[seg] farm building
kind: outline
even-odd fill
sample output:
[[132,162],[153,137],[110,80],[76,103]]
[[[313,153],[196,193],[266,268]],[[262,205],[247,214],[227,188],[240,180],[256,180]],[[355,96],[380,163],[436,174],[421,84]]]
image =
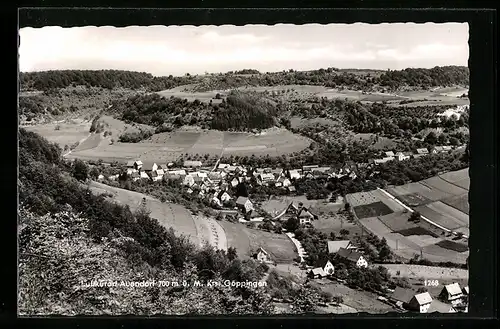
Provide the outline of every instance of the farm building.
[[396,287],[392,293],[389,297],[389,300],[396,304],[396,306],[403,308],[407,308],[409,303],[413,298],[415,294],[412,290],[399,287]]
[[236,187],[239,183],[239,182],[238,178],[234,177],[231,181],[231,185],[232,187]]
[[334,267],[332,263],[328,260],[325,261],[317,263],[318,267],[323,269],[323,270],[326,274],[327,275],[333,275],[334,273]]
[[185,185],[190,187],[194,185],[195,183],[194,177],[191,175],[186,175],[183,180],[183,185]]
[[450,303],[454,305],[455,304],[459,304],[462,302],[464,295],[463,297],[462,289],[461,289],[459,284],[458,283],[455,283],[444,286],[440,294],[439,293],[439,297],[442,301]]
[[162,180],[164,175],[164,171],[162,169],[158,169],[151,172],[151,179],[154,181],[158,181]]
[[236,202],[237,207],[239,208],[246,213],[247,213],[253,210],[253,205],[251,201],[246,197],[239,196]]
[[329,241],[327,242],[328,248],[328,252],[331,253],[336,253],[338,252],[340,248],[348,249],[352,249],[354,247],[353,246],[350,240],[340,240],[336,241]]
[[302,171],[304,172],[313,171],[317,168],[319,168],[319,165],[305,165],[307,166],[303,166]]
[[341,257],[356,264],[357,267],[363,267],[367,268],[368,264],[365,258],[358,252],[351,249],[340,248],[336,254]]
[[132,168],[136,170],[140,170],[143,165],[142,161],[138,160],[131,160],[127,162],[127,168]]
[[319,267],[317,268],[316,268],[309,270],[308,275],[311,278],[315,278],[315,279],[319,278],[323,278],[327,276],[327,272],[326,274],[323,268]]
[[391,151],[386,151],[388,152],[384,152],[387,158],[388,157],[393,157],[396,155]]
[[223,206],[222,201],[216,196],[218,195],[214,195],[211,200],[211,203],[216,206],[218,207],[222,207]]
[[462,290],[462,293],[466,296],[470,295],[469,294],[469,286],[465,286]]
[[284,171],[283,170],[282,168],[275,168],[277,169],[272,169],[271,172],[275,177],[277,179],[282,176]]
[[269,173],[263,173],[258,176],[258,183],[262,185],[266,185],[275,180],[275,176],[273,174]]
[[158,165],[154,162],[144,162],[141,169],[142,171],[149,172],[156,171],[158,169]]
[[220,163],[218,166],[218,169],[224,169],[230,166],[229,164]]
[[288,191],[292,193],[295,192],[296,192],[296,188],[293,186],[288,186]]
[[291,185],[291,183],[289,179],[281,175],[275,184],[275,186],[280,187],[287,187]]
[[416,149],[416,155],[415,153],[414,157],[418,157],[422,156],[427,155],[429,154],[428,149],[424,148],[418,148],[420,149]]
[[225,191],[220,191],[219,190],[217,198],[218,197],[220,199],[222,203],[226,202],[232,199],[230,195]]
[[294,170],[289,170],[288,173],[288,177],[291,179],[299,179],[301,176],[300,172],[298,172],[300,171],[296,169]]
[[432,298],[428,292],[424,292],[424,293],[417,294],[412,297],[408,304],[408,309],[414,311],[416,311],[420,313],[427,313],[432,302]]
[[297,217],[299,220],[300,224],[310,223],[313,220],[318,219],[318,216],[314,215],[311,211],[304,207],[298,211]]
[[267,251],[265,251],[261,246],[254,254],[254,258],[259,261],[262,262],[266,262],[270,261],[269,255]]
[[198,168],[202,166],[202,162],[200,161],[192,161],[186,160],[185,162],[184,160],[183,166],[186,168]]
[[395,158],[399,161],[402,161],[410,159],[410,156],[408,155],[406,155],[402,152],[398,152],[395,154]]

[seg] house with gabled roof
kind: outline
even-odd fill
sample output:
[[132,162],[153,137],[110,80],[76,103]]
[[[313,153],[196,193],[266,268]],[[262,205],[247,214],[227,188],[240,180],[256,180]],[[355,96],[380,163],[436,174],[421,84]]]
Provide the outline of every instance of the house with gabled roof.
[[142,166],[141,169],[141,171],[150,172],[154,171],[158,169],[158,165],[154,162],[150,161],[145,161]]
[[291,185],[292,186],[288,186],[287,188],[290,193],[292,193],[296,192],[296,190],[295,186]]
[[327,276],[329,275],[333,275],[334,273],[334,266],[330,261],[330,260],[321,260],[317,262],[316,262],[315,266],[316,266],[323,269],[323,270]]
[[442,301],[447,302],[453,304],[458,304],[462,302],[464,296],[461,288],[459,284],[457,283],[452,283],[454,284],[449,284],[444,286],[439,295],[439,297]]
[[269,173],[262,173],[264,174],[260,174],[257,178],[258,183],[262,185],[267,185],[275,180],[275,176],[273,174]]
[[408,309],[414,311],[416,311],[420,313],[427,313],[431,305],[433,299],[429,293],[430,292],[425,292],[414,295],[408,303]]
[[129,175],[132,181],[136,181],[140,179],[141,177],[140,173],[137,171],[132,172],[130,175]]
[[469,295],[469,286],[466,286],[462,288],[462,293],[467,296]]
[[312,213],[308,208],[304,207],[303,207],[298,210],[297,217],[299,220],[300,224],[310,223],[313,220],[318,219],[318,216]]
[[317,267],[317,268],[312,269],[308,271],[308,276],[311,278],[317,279],[319,278],[323,278],[327,276],[327,273],[321,267]]
[[190,186],[188,187],[192,187],[195,183],[194,177],[191,175],[186,175],[183,180],[183,185]]
[[367,268],[368,264],[366,260],[361,253],[358,252],[351,249],[340,248],[336,254],[336,255],[349,261],[354,263],[358,267],[362,267]]
[[221,163],[220,162],[217,168],[221,170],[226,168],[230,166],[229,164]]
[[396,287],[392,293],[388,296],[389,300],[396,304],[396,306],[403,308],[406,308],[414,296],[416,294],[412,290],[400,287]]
[[149,180],[150,178],[148,174],[144,171],[140,171],[139,173],[140,177],[140,179],[147,179]]
[[301,177],[300,170],[298,169],[294,169],[292,170],[288,170],[287,176],[289,177],[287,178],[294,179],[300,179]]
[[187,160],[183,162],[183,167],[188,168],[198,168],[202,166],[202,162],[200,161],[195,161]]
[[241,209],[244,213],[247,213],[253,210],[254,210],[252,202],[246,197],[241,196],[237,198],[236,203],[237,207]]
[[223,203],[227,202],[232,199],[230,195],[225,191],[221,191],[223,190],[219,191],[217,196],[221,201]]
[[136,170],[140,170],[143,165],[142,161],[138,160],[130,160],[128,161],[127,162],[127,168],[131,168]]
[[395,155],[393,151],[387,151],[385,152],[384,152],[387,158],[388,157],[394,157]]
[[290,180],[286,177],[284,176],[280,176],[276,182],[275,185],[277,187],[285,187],[285,188],[291,185],[291,184]]
[[231,181],[230,183],[232,187],[236,187],[240,182],[238,178],[236,177],[234,177]]
[[313,171],[317,168],[319,168],[319,165],[306,165],[302,167],[302,171],[305,172],[309,171]]
[[164,171],[162,169],[158,169],[153,171],[150,173],[152,181],[160,181],[162,180],[164,175]]
[[328,253],[337,253],[341,248],[348,249],[353,249],[354,247],[350,240],[336,240],[334,241],[327,241]]
[[406,155],[402,152],[397,152],[395,155],[396,160],[401,161],[407,160],[411,158],[410,157],[409,155]]
[[261,262],[268,262],[270,261],[270,257],[268,252],[266,251],[261,247],[260,246],[254,254],[253,257],[257,260]]
[[417,150],[416,148],[416,152],[413,156],[416,158],[430,154],[429,153],[429,152],[427,148],[418,148]]

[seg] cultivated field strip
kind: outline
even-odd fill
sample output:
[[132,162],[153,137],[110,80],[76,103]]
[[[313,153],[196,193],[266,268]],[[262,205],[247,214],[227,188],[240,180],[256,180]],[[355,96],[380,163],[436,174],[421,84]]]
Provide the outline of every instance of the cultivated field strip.
[[469,195],[467,194],[463,194],[465,195],[457,196],[441,200],[444,203],[465,213],[465,214],[469,214],[469,203],[468,199]]
[[420,183],[433,189],[444,192],[451,195],[461,195],[468,192],[467,191],[467,190],[460,187],[452,184],[437,176],[425,180],[421,182]]
[[427,205],[428,207],[437,212],[445,216],[448,216],[456,219],[460,222],[462,222],[464,226],[469,226],[469,215],[440,201],[438,201]]
[[440,175],[441,178],[451,183],[454,183],[465,179],[469,179],[469,172],[468,168],[460,170],[446,173]]
[[464,226],[466,224],[448,214],[442,214],[426,205],[427,206],[420,206],[415,208],[421,215],[438,224],[450,230],[454,230]]

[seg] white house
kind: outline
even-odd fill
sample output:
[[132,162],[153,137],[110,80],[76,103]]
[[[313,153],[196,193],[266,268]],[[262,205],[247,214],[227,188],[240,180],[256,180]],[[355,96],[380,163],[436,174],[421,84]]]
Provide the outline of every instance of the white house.
[[195,183],[194,177],[191,175],[186,175],[183,180],[183,185],[190,186],[188,187],[192,187]]
[[297,218],[299,219],[299,223],[302,224],[311,223],[312,220],[317,219],[317,216],[312,213],[311,211],[304,207],[302,207],[302,208],[298,210]]
[[142,161],[138,160],[129,160],[127,163],[127,168],[136,169],[134,170],[139,170],[141,169],[143,165]]
[[219,169],[221,170],[226,168],[230,166],[229,164],[220,163],[218,166],[218,170]]
[[367,268],[368,264],[365,258],[358,252],[351,249],[340,248],[336,254],[341,257],[355,263],[357,267],[362,267]]
[[454,284],[445,285],[439,295],[440,299],[453,305],[461,303],[464,296],[461,288],[459,284],[457,283],[452,283]]
[[151,172],[151,179],[154,181],[158,181],[162,180],[164,175],[164,171],[162,169],[158,169],[156,170]]
[[238,178],[234,177],[231,181],[231,185],[232,187],[236,187],[239,183],[239,182]]
[[313,171],[317,168],[319,168],[319,165],[305,165],[307,166],[303,166],[302,171],[305,172],[309,171]]
[[423,293],[417,294],[412,297],[408,304],[408,308],[411,310],[417,311],[420,313],[427,313],[432,302],[432,298],[428,291]]
[[263,173],[258,176],[258,181],[261,185],[265,185],[269,184],[269,183],[274,181],[275,178],[273,174],[269,173]]
[[334,267],[332,263],[328,260],[327,261],[323,263],[321,268],[322,268],[324,272],[328,275],[333,275],[334,273]]
[[288,177],[291,179],[299,179],[301,176],[300,172],[298,171],[300,170],[295,169],[293,170],[289,170],[288,173]]
[[386,151],[388,152],[384,152],[387,158],[388,157],[393,157],[396,155],[391,151]]
[[408,155],[406,155],[402,152],[398,152],[395,154],[395,158],[399,161],[402,161],[407,160],[411,157]]
[[202,162],[200,161],[191,161],[187,160],[183,162],[183,167],[188,168],[198,168],[202,166]]
[[239,208],[246,213],[247,213],[253,210],[254,209],[253,206],[252,202],[246,197],[244,197],[240,196],[236,201],[236,204],[238,208]]
[[334,241],[327,241],[328,251],[330,253],[337,253],[341,248],[348,249],[353,249],[353,246],[350,240],[338,240]]
[[322,267],[316,267],[318,268],[311,269],[308,273],[309,277],[316,278],[323,278],[327,276],[327,272],[326,274]]
[[149,175],[145,172],[143,171],[141,171],[140,174],[140,179],[150,179]]
[[259,261],[262,262],[267,262],[271,259],[269,259],[269,255],[267,251],[265,251],[261,246],[256,252],[254,255],[254,258]]
[[429,154],[428,149],[424,148],[418,148],[420,149],[416,149],[416,154],[414,154],[414,157],[419,157],[424,156]]
[[218,198],[220,199],[222,203],[226,202],[232,199],[230,195],[225,191],[220,191],[218,194]]
[[211,202],[215,205],[219,207],[222,207],[223,206],[222,201],[216,196],[218,195],[214,195],[211,200]]

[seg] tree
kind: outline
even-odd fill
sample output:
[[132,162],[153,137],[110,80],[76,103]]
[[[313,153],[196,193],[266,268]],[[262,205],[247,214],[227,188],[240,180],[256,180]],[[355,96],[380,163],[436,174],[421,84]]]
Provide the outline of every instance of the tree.
[[74,178],[81,181],[85,181],[88,177],[89,168],[88,167],[86,163],[78,159],[76,159],[73,165],[73,169],[72,173]]
[[432,131],[428,133],[424,140],[424,142],[429,144],[434,145],[436,144],[438,140],[435,132],[433,131]]
[[278,234],[281,234],[282,232],[282,224],[280,222],[276,222],[274,228],[274,232]]
[[415,212],[412,212],[408,220],[409,221],[417,223],[419,222],[421,218],[421,214],[417,211],[413,211]]
[[348,235],[349,235],[350,232],[349,231],[345,229],[341,229],[339,233],[344,237]]
[[230,261],[234,260],[234,259],[238,258],[237,252],[235,248],[233,247],[229,247],[227,251],[227,256]]
[[379,260],[383,262],[387,260],[391,255],[391,251],[390,249],[387,245],[383,245],[379,252]]
[[344,208],[347,212],[348,211],[350,210],[350,203],[346,202],[348,203],[345,203]]
[[91,169],[89,174],[92,179],[96,180],[98,178],[99,174],[99,171],[95,166],[91,168],[93,169]]
[[285,222],[284,227],[288,232],[294,232],[299,228],[300,224],[300,222],[298,218],[294,216],[292,217],[291,217]]
[[424,287],[420,287],[416,292],[419,294],[420,293],[424,293],[428,291],[428,289]]

